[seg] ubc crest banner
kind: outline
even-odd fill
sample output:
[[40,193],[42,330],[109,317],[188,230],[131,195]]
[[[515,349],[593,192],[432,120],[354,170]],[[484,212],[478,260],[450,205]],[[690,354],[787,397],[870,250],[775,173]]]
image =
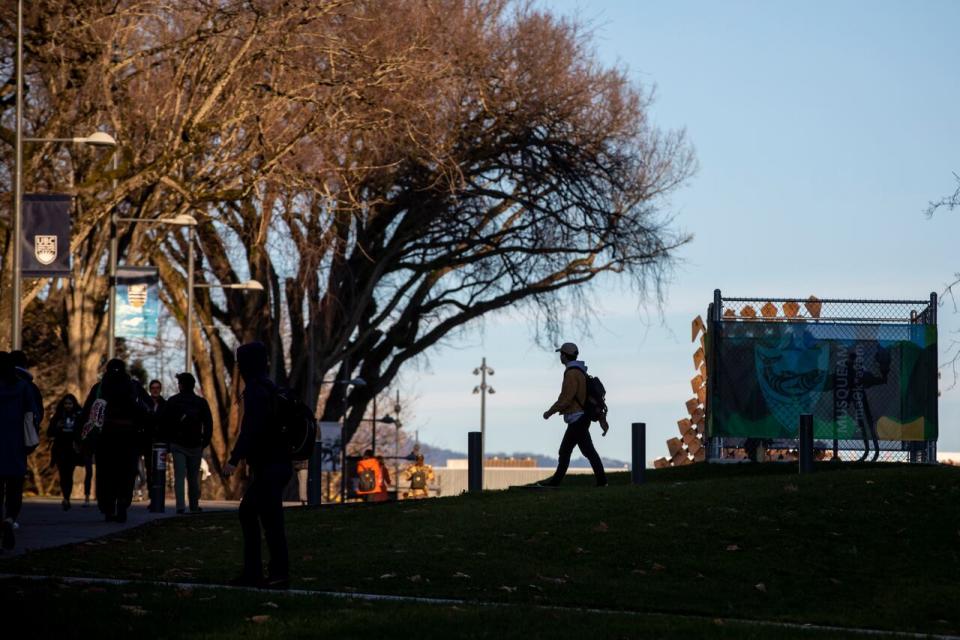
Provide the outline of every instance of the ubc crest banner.
[[715,347],[716,379],[709,403],[710,436],[769,438],[796,438],[800,414],[809,413],[814,417],[814,437],[825,439],[858,439],[875,434],[880,440],[920,441],[937,439],[937,360],[936,325],[912,325],[725,321],[717,323]]
[[158,333],[159,303],[158,290],[159,277],[157,267],[138,267],[125,266],[117,268],[116,293],[114,303],[116,307],[116,336],[126,338],[147,338],[156,337]]
[[71,276],[70,261],[71,221],[70,214],[72,199],[69,195],[57,194],[24,194],[23,199],[21,240],[20,241],[22,275],[26,277],[67,277]]

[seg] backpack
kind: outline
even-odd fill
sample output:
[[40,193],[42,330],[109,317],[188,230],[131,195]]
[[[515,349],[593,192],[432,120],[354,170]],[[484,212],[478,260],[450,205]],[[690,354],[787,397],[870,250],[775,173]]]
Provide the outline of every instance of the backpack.
[[598,377],[588,375],[581,370],[586,379],[586,399],[583,407],[585,415],[593,422],[598,421],[601,416],[605,416],[608,410],[605,400],[606,391],[604,385]]
[[107,401],[101,397],[102,384],[98,384],[95,401],[93,402],[86,422],[80,431],[79,440],[81,450],[84,455],[92,455],[96,449],[98,439],[102,431],[106,415]]
[[307,460],[312,456],[315,445],[317,433],[317,423],[313,413],[305,403],[297,397],[293,390],[286,388],[276,388],[273,394],[274,406],[274,414],[283,444],[291,460],[298,461]]
[[366,492],[373,492],[377,490],[376,481],[376,473],[371,469],[367,468],[360,471],[359,476],[359,486],[358,484],[359,491]]
[[426,474],[421,468],[411,474],[411,489],[418,490],[426,489],[427,487]]

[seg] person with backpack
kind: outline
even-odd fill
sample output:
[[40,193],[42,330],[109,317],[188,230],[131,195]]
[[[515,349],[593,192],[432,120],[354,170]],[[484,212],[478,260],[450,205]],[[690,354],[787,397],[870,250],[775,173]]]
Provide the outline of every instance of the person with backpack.
[[51,456],[51,463],[57,467],[62,497],[62,507],[65,512],[71,508],[71,497],[73,486],[73,475],[75,467],[83,462],[79,450],[78,437],[80,429],[80,420],[81,408],[75,395],[67,393],[58,403],[47,429],[47,438],[52,441]]
[[145,424],[141,447],[141,459],[138,463],[138,467],[142,471],[141,478],[142,482],[138,484],[138,493],[142,495],[145,490],[149,498],[148,511],[153,512],[160,511],[160,505],[155,504],[155,497],[152,492],[154,468],[153,462],[153,447],[155,443],[163,442],[160,436],[161,428],[159,421],[161,411],[167,400],[162,396],[163,388],[161,380],[153,379],[148,384],[149,399],[147,400],[148,420]]
[[28,450],[27,442],[29,434],[28,429],[34,429],[34,394],[28,383],[18,375],[12,354],[0,351],[0,547],[7,551],[15,546],[15,523],[22,506],[22,495]]
[[598,379],[588,376],[586,363],[578,359],[580,349],[573,343],[564,343],[557,351],[560,355],[560,361],[565,367],[561,391],[556,402],[542,414],[545,421],[556,413],[561,414],[567,426],[560,446],[558,465],[553,477],[546,481],[537,484],[544,486],[559,486],[567,471],[573,449],[576,445],[590,463],[593,470],[597,486],[607,486],[607,481],[601,459],[594,446],[589,431],[590,423],[595,420],[600,423],[604,437],[609,429],[606,419],[606,408],[603,387]]
[[428,497],[430,483],[434,481],[435,475],[432,466],[425,464],[423,454],[417,454],[414,464],[409,466],[404,472],[404,477],[410,484],[410,488],[404,497],[408,499],[419,499]]
[[356,494],[360,496],[367,502],[385,502],[388,498],[387,487],[390,483],[382,458],[375,456],[372,449],[366,449],[356,466],[357,478],[357,487]]
[[96,490],[98,506],[107,522],[126,522],[128,509],[132,501],[142,435],[142,426],[145,422],[147,409],[142,386],[127,373],[125,362],[119,359],[111,359],[106,366],[106,371],[102,379],[92,387],[86,399],[81,416],[81,452],[95,451],[97,466]]
[[[293,474],[290,448],[276,422],[277,386],[267,377],[268,357],[266,346],[260,342],[251,342],[237,348],[237,364],[244,386],[242,397],[243,413],[239,435],[223,472],[227,478],[233,474],[241,460],[246,460],[251,477],[239,507],[239,516],[243,537],[243,568],[241,574],[231,581],[231,585],[286,589],[289,585],[289,556],[285,534],[282,499],[284,490]],[[270,555],[267,579],[263,577],[260,529],[262,525]]]
[[203,451],[209,444],[213,433],[212,415],[207,401],[194,393],[196,381],[192,374],[185,372],[176,375],[179,392],[171,397],[163,404],[158,417],[161,432],[169,443],[174,465],[174,490],[176,498],[176,513],[183,514],[186,510],[186,503],[184,499],[184,482],[186,479],[190,513],[200,513],[199,501],[201,492],[200,483],[200,468]]

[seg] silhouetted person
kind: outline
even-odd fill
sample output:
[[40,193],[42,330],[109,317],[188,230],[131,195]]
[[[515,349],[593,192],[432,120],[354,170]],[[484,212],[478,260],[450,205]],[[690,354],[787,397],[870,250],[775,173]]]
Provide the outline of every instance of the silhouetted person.
[[25,429],[33,425],[34,395],[28,383],[18,376],[12,355],[7,352],[0,352],[0,546],[7,551],[15,546],[14,524],[22,506],[22,493],[26,466],[27,450],[24,437]]
[[30,388],[33,398],[33,405],[35,409],[34,416],[35,426],[38,434],[44,417],[44,408],[42,394],[38,386],[35,384],[33,375],[29,372],[28,361],[25,353],[21,350],[16,350],[11,352],[11,356],[16,370],[16,375],[27,383]]
[[[243,569],[241,574],[230,583],[234,585],[273,588],[286,588],[289,584],[289,561],[284,526],[282,499],[283,492],[292,475],[292,467],[286,446],[274,424],[273,412],[275,385],[267,376],[268,357],[266,346],[258,341],[240,346],[237,351],[237,364],[245,385],[243,393],[243,415],[240,432],[228,462],[223,469],[224,476],[232,475],[241,460],[246,460],[251,476],[239,508],[239,514],[243,535]],[[260,528],[262,524],[270,556],[267,579],[263,580]]]
[[51,462],[57,467],[62,497],[62,506],[64,510],[70,510],[74,470],[82,461],[79,446],[78,438],[80,427],[80,417],[82,410],[76,397],[72,394],[66,394],[58,403],[50,420],[47,430],[47,437],[52,441]]
[[[565,343],[556,351],[560,353],[560,361],[565,367],[562,387],[557,401],[542,415],[546,421],[555,413],[561,413],[567,426],[560,446],[558,465],[553,477],[540,484],[557,487],[562,481],[567,471],[573,449],[576,445],[590,463],[594,473],[597,486],[606,486],[607,482],[601,459],[592,442],[589,432],[591,420],[584,410],[587,397],[587,368],[584,362],[577,359],[579,355],[578,347],[572,343]],[[605,417],[601,417],[600,423],[604,436],[608,429]]]
[[145,422],[141,448],[144,482],[150,501],[148,509],[152,511],[158,511],[160,506],[155,504],[155,497],[151,490],[154,482],[153,447],[154,443],[163,441],[160,436],[161,428],[159,421],[159,414],[166,402],[162,394],[163,386],[160,380],[154,379],[148,383],[149,398],[147,402],[147,418]]
[[181,373],[176,376],[180,393],[171,396],[160,411],[159,420],[161,431],[169,442],[174,464],[174,487],[177,513],[185,513],[187,503],[184,498],[184,483],[186,480],[190,513],[200,512],[199,502],[201,490],[200,483],[200,471],[203,449],[209,445],[213,430],[212,415],[207,401],[194,393],[196,381],[191,373]]
[[87,397],[80,422],[85,425],[96,400],[104,400],[106,404],[102,429],[96,441],[95,451],[98,470],[96,482],[98,507],[108,521],[125,522],[132,498],[142,440],[142,426],[146,418],[146,407],[143,401],[143,387],[128,375],[123,360],[113,359],[107,363],[106,371],[101,381],[94,385]]

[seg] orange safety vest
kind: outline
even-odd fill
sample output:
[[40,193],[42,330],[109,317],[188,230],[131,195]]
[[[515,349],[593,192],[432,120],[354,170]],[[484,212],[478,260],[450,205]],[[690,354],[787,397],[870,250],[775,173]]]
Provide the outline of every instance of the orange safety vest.
[[370,490],[364,490],[358,485],[356,493],[360,495],[372,494],[381,492],[381,488],[383,481],[381,466],[376,458],[371,458],[367,459],[361,459],[357,464],[357,472],[358,478],[366,471],[373,471],[375,478],[374,488]]

